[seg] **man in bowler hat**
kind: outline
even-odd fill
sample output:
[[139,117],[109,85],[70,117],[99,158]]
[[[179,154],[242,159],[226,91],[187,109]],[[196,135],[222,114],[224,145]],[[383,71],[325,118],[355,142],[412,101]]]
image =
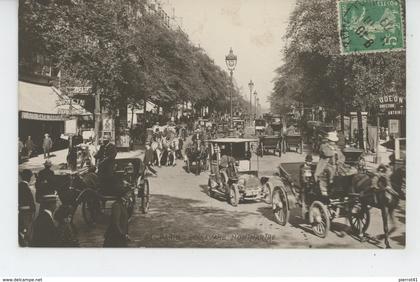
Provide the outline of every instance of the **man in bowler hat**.
[[38,215],[33,224],[33,228],[32,247],[58,247],[59,243],[59,236],[57,228],[54,223],[53,219],[53,215],[56,208],[57,202],[57,196],[54,194],[50,195],[43,195],[41,199],[41,203]]

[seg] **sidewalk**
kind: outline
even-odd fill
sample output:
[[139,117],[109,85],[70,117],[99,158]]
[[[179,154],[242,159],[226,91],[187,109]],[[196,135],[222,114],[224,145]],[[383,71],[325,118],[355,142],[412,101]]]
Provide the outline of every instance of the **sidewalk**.
[[[19,165],[19,170],[29,169],[33,172],[37,172],[43,168],[43,165],[46,159],[45,160],[42,153],[36,157],[31,158],[27,161]],[[66,159],[68,151],[68,149],[65,149],[53,152],[52,151],[50,159],[53,165],[52,168],[55,172],[59,170],[60,164],[67,163]],[[144,149],[136,149],[136,150],[125,152],[118,152],[116,159],[117,158],[135,158],[133,157],[143,158]]]

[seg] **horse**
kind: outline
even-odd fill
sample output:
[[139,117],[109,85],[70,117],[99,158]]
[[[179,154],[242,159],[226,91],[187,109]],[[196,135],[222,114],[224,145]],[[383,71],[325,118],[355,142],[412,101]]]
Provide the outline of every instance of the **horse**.
[[157,138],[156,140],[152,142],[151,147],[152,149],[155,153],[155,163],[159,168],[161,165],[161,161],[164,149],[163,146],[162,138]]
[[[393,212],[398,206],[400,199],[405,199],[405,168],[400,168],[395,170],[388,176],[376,174],[356,174],[352,179],[352,192],[360,194],[361,214],[365,214],[368,210],[368,206],[376,208],[381,211],[384,233],[384,240],[386,248],[391,248],[389,241],[389,234],[393,232],[393,227],[390,233],[388,226],[388,216],[393,224],[395,222]],[[372,189],[372,182],[374,177],[377,177],[377,185],[380,189]],[[361,230],[361,234],[359,234],[361,241],[366,241],[364,231]]]
[[181,138],[183,137],[178,137],[176,141],[176,147],[175,154],[178,159],[183,159],[182,148],[183,150],[184,140]]
[[166,138],[166,139],[163,140],[163,144],[164,152],[163,151],[164,162],[167,166],[171,165],[175,166],[177,143],[175,138],[171,139]]

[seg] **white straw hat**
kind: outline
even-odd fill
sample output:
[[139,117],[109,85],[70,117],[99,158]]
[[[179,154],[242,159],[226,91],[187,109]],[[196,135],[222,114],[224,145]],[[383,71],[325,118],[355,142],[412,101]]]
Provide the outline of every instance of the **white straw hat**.
[[334,131],[332,132],[328,132],[327,139],[327,140],[331,141],[336,142],[339,140],[337,134],[338,133]]

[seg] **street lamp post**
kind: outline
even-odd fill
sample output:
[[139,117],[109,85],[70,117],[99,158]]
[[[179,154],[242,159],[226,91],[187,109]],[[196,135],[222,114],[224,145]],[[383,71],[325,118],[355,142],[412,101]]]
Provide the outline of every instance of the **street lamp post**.
[[251,79],[250,82],[248,84],[250,92],[249,113],[249,122],[251,126],[252,114],[252,93],[254,85],[253,81]]
[[261,114],[260,111],[260,106],[259,99],[257,96],[257,107],[256,114],[258,119]]
[[226,64],[229,71],[230,71],[230,75],[231,83],[232,88],[230,92],[230,127],[232,130],[233,126],[233,121],[232,102],[233,82],[233,72],[236,66],[237,62],[237,56],[233,54],[233,51],[231,47],[229,53],[225,58]]
[[255,89],[254,93],[254,97],[255,111],[255,120],[257,116],[257,92]]

